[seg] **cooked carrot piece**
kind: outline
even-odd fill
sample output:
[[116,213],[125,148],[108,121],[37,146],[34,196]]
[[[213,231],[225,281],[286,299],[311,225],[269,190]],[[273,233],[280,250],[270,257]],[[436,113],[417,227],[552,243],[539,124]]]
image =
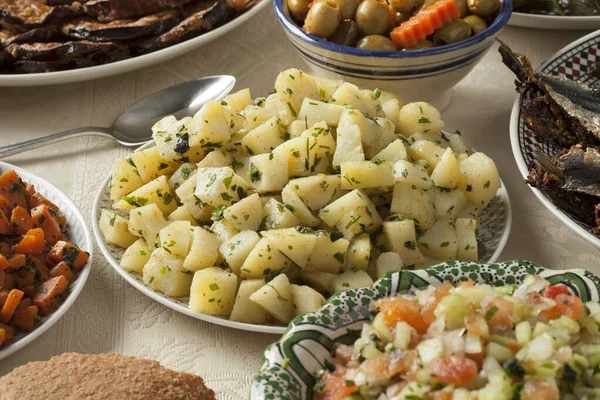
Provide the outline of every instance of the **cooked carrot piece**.
[[8,260],[10,265],[10,268],[18,268],[22,267],[26,265],[26,258],[25,254],[15,254]]
[[26,195],[28,198],[34,195],[36,192],[34,185],[27,182],[23,182],[27,195]]
[[10,290],[5,289],[1,289],[3,290],[0,290],[0,309],[3,307],[7,299],[10,292]]
[[6,271],[4,270],[0,270],[0,289],[4,287],[4,284],[6,275]]
[[10,221],[10,226],[11,224],[13,234],[20,235],[24,235],[29,230],[33,228],[33,221],[28,211],[24,207],[18,206],[13,209]]
[[11,319],[18,305],[24,294],[24,292],[20,290],[16,289],[12,289],[9,293],[7,298],[0,312],[0,323],[8,323]]
[[49,211],[50,210],[48,206],[43,204],[32,209],[31,212],[32,219],[35,227],[41,228],[44,232],[46,242],[50,245],[54,245],[58,241],[63,239],[63,236],[60,230],[60,226],[59,224]]
[[40,205],[46,205],[50,208],[58,212],[59,208],[59,207],[38,192],[34,192],[36,193],[32,194],[28,202],[29,208],[31,209],[36,207]]
[[37,255],[42,254],[44,246],[44,231],[40,228],[35,228],[27,231],[27,233],[23,237],[20,242],[12,247],[12,251],[15,253],[20,253],[24,254]]
[[9,262],[4,255],[0,253],[0,270],[4,270],[10,267],[11,266]]
[[402,48],[407,48],[415,45],[424,40],[435,31],[454,19],[461,15],[455,0],[439,0],[432,5],[414,15],[410,19],[399,26],[393,29],[390,36],[393,42],[398,46]]
[[53,247],[47,255],[47,261],[53,264],[57,264],[64,261],[76,271],[85,265],[89,258],[89,254],[85,252],[68,242],[62,241],[58,241]]
[[4,330],[5,334],[4,341],[2,344],[5,345],[11,342],[14,335],[14,330],[12,327],[0,323],[0,329]]
[[33,305],[26,308],[16,310],[13,317],[13,323],[19,330],[23,331],[28,332],[32,331],[35,325],[36,319],[38,315],[38,307]]
[[42,282],[47,280],[49,277],[49,271],[44,260],[42,258],[33,256],[34,257],[30,257],[28,265],[29,265],[35,270],[37,279]]
[[0,209],[0,234],[10,234],[11,232],[10,220],[9,220],[8,216],[4,211]]
[[71,269],[68,264],[64,261],[62,261],[49,271],[50,277],[64,276],[70,283],[72,281],[73,275]]
[[4,329],[0,329],[0,347],[2,346],[5,340],[6,336],[6,331]]
[[0,195],[4,196],[10,203],[10,212],[16,206],[27,208],[26,190],[24,185],[14,170],[12,170],[0,176]]
[[22,268],[18,270],[16,276],[15,274],[17,288],[22,289],[30,285],[34,285],[36,280],[36,276],[34,271],[28,268]]
[[50,279],[42,284],[37,293],[33,297],[33,304],[38,307],[40,315],[47,315],[53,311],[61,302],[64,297],[69,284],[66,278],[62,275]]
[[17,307],[17,310],[23,309],[29,307],[33,305],[33,302],[31,298],[29,297],[24,296],[19,303]]
[[6,273],[4,281],[4,285],[3,285],[2,289],[10,290],[16,287],[16,279],[14,275],[9,273]]
[[10,201],[4,196],[0,194],[0,210],[2,210],[7,214],[11,212],[12,207]]

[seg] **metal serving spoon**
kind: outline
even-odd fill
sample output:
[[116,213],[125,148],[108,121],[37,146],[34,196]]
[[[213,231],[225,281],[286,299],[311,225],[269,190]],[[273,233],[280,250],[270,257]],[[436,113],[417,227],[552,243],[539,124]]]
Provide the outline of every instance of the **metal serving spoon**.
[[81,136],[90,135],[102,136],[113,139],[125,146],[137,146],[151,140],[151,127],[163,117],[170,115],[180,118],[193,115],[209,100],[219,100],[226,96],[234,86],[236,81],[233,76],[223,75],[202,78],[175,85],[147,97],[134,104],[120,114],[110,127],[84,127],[72,129],[47,136],[7,146],[0,147],[0,158],[6,157],[53,143]]

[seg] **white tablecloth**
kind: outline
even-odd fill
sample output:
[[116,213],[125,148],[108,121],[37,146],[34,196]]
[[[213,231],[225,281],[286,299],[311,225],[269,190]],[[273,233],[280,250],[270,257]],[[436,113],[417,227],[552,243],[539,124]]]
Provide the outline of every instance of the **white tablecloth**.
[[[238,331],[209,324],[177,313],[147,298],[120,278],[96,250],[92,272],[85,288],[76,303],[58,323],[31,345],[0,362],[0,376],[29,361],[46,359],[67,351],[95,353],[114,352],[156,359],[168,367],[201,375],[222,399],[244,399],[248,397],[249,384],[259,367],[263,350],[277,336]],[[120,112],[138,99],[171,85],[206,75],[231,74],[237,78],[237,88],[250,87],[254,95],[265,95],[271,90],[277,71],[293,66],[303,68],[304,64],[288,42],[270,7],[239,29],[183,57],[133,73],[84,83],[38,88],[0,88],[0,145],[10,144],[77,126],[94,125],[109,125]],[[494,158],[511,197],[514,215],[511,236],[500,259],[527,259],[552,268],[584,268],[600,272],[600,251],[577,236],[541,205],[524,183],[513,159],[509,141],[509,116],[515,96],[512,74],[504,67],[495,46],[472,73],[452,90],[451,103],[443,115],[449,129],[460,129],[476,147]],[[65,142],[12,157],[6,160],[40,175],[66,192],[79,206],[85,216],[90,218],[93,198],[101,182],[109,172],[112,161],[127,154],[130,150],[104,139],[89,137]],[[504,30],[500,37],[517,51],[529,54],[536,65],[586,32],[557,32],[510,28]]]

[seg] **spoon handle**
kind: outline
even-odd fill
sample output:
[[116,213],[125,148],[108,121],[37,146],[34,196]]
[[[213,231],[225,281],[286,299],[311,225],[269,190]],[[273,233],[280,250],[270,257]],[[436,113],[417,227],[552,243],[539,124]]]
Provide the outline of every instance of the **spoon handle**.
[[107,128],[101,127],[81,127],[60,132],[50,135],[27,141],[11,145],[0,147],[0,159],[16,154],[54,143],[73,138],[88,135],[98,135],[114,139]]

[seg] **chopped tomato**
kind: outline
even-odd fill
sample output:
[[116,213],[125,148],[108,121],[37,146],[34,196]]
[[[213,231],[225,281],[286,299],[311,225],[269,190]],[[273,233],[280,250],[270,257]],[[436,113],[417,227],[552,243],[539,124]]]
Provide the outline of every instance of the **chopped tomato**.
[[489,326],[500,326],[511,327],[518,317],[515,312],[513,303],[501,297],[497,297],[493,299],[485,309],[485,316]]
[[453,398],[453,393],[448,391],[444,391],[440,390],[441,391],[431,392],[429,395],[429,399],[434,400],[452,400]]
[[544,296],[549,298],[554,299],[559,295],[561,294],[568,295],[568,288],[562,285],[551,285],[546,287],[543,294]]
[[423,340],[423,336],[420,334],[413,331],[411,334],[410,340],[407,348],[411,350],[416,348]]
[[359,387],[352,385],[346,385],[346,381],[344,378],[342,370],[336,370],[335,372],[326,374],[323,378],[324,388],[324,394],[318,394],[314,397],[318,400],[339,400],[343,399],[357,391]]
[[546,322],[559,318],[561,315],[558,310],[557,307],[553,307],[548,309],[540,311],[538,315],[538,319],[544,322]]
[[527,399],[559,400],[559,393],[557,388],[544,381],[532,379],[527,379],[523,387],[522,396]]
[[558,312],[562,315],[564,315],[572,319],[577,320],[580,318],[582,311],[582,307],[583,307],[581,299],[578,297],[565,294],[558,294],[555,299],[557,303],[556,307]]
[[450,294],[450,290],[453,286],[449,282],[445,282],[441,285],[436,287],[432,295],[428,300],[426,304],[424,304],[421,310],[421,314],[424,321],[426,325],[430,325],[436,318],[434,314],[435,309],[442,298]]
[[415,370],[418,365],[418,360],[414,350],[407,353],[399,352],[385,353],[376,357],[365,360],[359,367],[360,371],[371,377],[380,377],[391,378],[397,374],[406,374]]
[[429,325],[425,323],[421,314],[421,306],[416,301],[408,300],[400,296],[395,296],[397,297],[386,298],[375,301],[375,307],[379,309],[384,316],[384,320],[389,328],[392,328],[396,326],[397,322],[404,321],[415,329],[420,333],[425,333],[427,330]]
[[443,356],[431,362],[428,367],[434,376],[434,380],[443,384],[452,384],[458,386],[464,385],[470,381],[478,375],[478,368],[475,361],[457,356],[451,355],[449,356]]

